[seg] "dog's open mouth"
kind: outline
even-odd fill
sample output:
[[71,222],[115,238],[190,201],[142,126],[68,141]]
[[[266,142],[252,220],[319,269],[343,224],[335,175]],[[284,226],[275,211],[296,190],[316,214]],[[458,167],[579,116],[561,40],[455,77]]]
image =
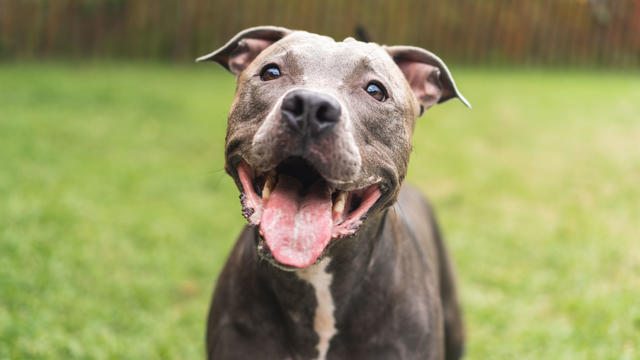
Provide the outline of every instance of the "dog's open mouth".
[[252,225],[260,225],[259,230],[274,258],[281,264],[301,268],[311,265],[316,261],[333,238],[341,238],[355,233],[369,210],[382,195],[378,184],[373,184],[354,191],[343,191],[330,185],[308,162],[301,158],[289,158],[281,163],[273,170],[263,173],[255,171],[243,160],[238,165],[237,170],[244,192],[241,196],[243,214]]

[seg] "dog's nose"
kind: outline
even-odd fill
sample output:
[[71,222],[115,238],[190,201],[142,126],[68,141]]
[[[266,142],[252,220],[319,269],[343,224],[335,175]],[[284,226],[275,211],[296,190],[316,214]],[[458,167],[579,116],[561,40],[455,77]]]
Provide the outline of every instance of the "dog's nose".
[[341,108],[339,103],[331,96],[316,92],[307,90],[295,90],[286,95],[282,102],[281,111],[284,122],[293,130],[301,134],[307,133],[311,136],[316,136],[324,132],[333,127],[339,121],[341,113]]

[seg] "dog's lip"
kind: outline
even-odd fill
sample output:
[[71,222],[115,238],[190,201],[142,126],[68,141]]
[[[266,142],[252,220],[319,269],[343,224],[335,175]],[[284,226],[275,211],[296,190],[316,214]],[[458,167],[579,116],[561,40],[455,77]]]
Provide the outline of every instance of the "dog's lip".
[[[331,231],[331,240],[354,235],[369,213],[373,210],[380,199],[384,198],[383,193],[384,184],[380,182],[373,182],[360,186],[354,182],[335,185],[322,179],[330,189],[333,213],[333,223]],[[268,172],[255,171],[253,167],[245,160],[240,158],[232,169],[237,177],[241,192],[240,196],[243,208],[243,214],[251,226],[260,226],[263,213],[263,193],[260,191],[265,184],[267,176],[276,176],[276,180],[280,175],[274,173],[275,169]],[[342,206],[337,206],[337,201],[342,198]],[[323,258],[326,249],[318,259]]]
[[[364,180],[348,181],[328,178],[321,175],[323,180],[329,185],[332,193],[334,193],[341,191],[346,192],[363,191],[372,186],[377,186],[381,194],[380,198],[386,197],[389,187],[379,176],[370,176]],[[240,166],[247,166],[250,170],[252,183],[258,178],[263,177],[267,174],[275,171],[276,166],[267,171],[256,171],[254,166],[242,156],[236,155],[230,162],[232,165],[233,173],[232,175],[240,182],[239,187],[242,192],[247,195],[248,190],[242,180],[238,170]],[[249,189],[261,197],[262,193],[258,193],[262,188],[255,189],[255,186]],[[371,206],[372,210],[375,206]]]
[[[323,175],[322,177],[330,186],[332,191],[343,191],[350,192],[358,190],[362,190],[373,185],[377,185],[382,194],[381,198],[385,197],[389,190],[389,186],[381,177],[372,175],[364,179],[354,181],[352,180],[345,180],[330,178]],[[230,169],[231,169],[230,173],[235,179],[240,180],[238,168],[242,164],[246,164],[251,169],[253,179],[258,175],[262,176],[265,174],[276,168],[278,166],[274,166],[272,169],[265,171],[255,171],[257,167],[252,164],[240,154],[229,157],[228,163],[231,164]],[[239,186],[241,191],[246,191],[243,187]]]

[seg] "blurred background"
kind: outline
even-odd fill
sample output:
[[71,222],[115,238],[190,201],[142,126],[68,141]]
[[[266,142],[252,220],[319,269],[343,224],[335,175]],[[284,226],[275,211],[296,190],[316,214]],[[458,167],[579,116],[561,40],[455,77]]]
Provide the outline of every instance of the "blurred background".
[[165,359],[203,358],[205,319],[214,282],[243,223],[236,187],[223,170],[225,121],[235,87],[233,76],[213,63],[193,64],[195,57],[212,51],[245,27],[269,24],[327,34],[339,40],[362,31],[377,43],[419,45],[443,57],[473,110],[454,100],[430,109],[417,123],[408,181],[420,187],[434,204],[454,262],[468,330],[467,359],[640,359],[640,63],[640,0],[326,1],[243,0],[0,0],[0,359],[104,358]]
[[439,1],[412,0],[390,1],[377,0],[365,1],[297,1],[275,0],[260,1],[152,0],[0,0],[0,57],[7,59],[72,57],[77,58],[129,58],[190,61],[198,54],[209,52],[212,46],[222,44],[240,29],[258,24],[273,24],[325,34],[338,39],[354,35],[355,26],[362,26],[374,41],[387,44],[401,42],[434,49],[443,57],[457,63],[482,64],[549,65],[596,65],[622,67],[638,66],[640,59],[640,7],[637,0],[540,0],[526,1],[504,0],[473,1],[463,0]]

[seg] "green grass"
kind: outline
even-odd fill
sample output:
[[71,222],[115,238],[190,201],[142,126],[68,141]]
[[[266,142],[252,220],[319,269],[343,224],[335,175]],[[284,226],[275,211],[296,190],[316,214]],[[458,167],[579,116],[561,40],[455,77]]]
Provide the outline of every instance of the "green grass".
[[[77,358],[106,359],[203,358],[205,319],[213,283],[243,222],[235,186],[222,169],[225,118],[234,90],[233,77],[210,65],[182,66],[112,63],[87,65],[0,64],[0,359]],[[593,71],[531,71],[454,69],[458,84],[475,107],[471,111],[454,101],[430,110],[417,124],[409,181],[420,186],[434,203],[456,265],[469,336],[468,359],[636,359],[640,357],[640,150],[640,74]]]

